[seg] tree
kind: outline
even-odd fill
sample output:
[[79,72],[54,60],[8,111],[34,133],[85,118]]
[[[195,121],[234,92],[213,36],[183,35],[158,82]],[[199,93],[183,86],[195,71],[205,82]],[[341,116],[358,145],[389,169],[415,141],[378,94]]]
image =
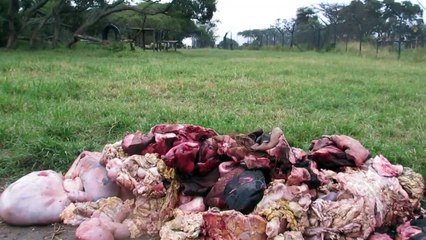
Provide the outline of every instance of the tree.
[[422,23],[418,21],[422,15],[422,11],[419,5],[413,4],[410,1],[396,2],[393,0],[384,0],[383,2],[385,7],[383,16],[386,20],[385,26],[388,37],[394,38],[398,36],[401,37],[404,35],[410,35],[414,29],[418,28]]
[[[139,14],[134,14],[134,12],[128,11],[124,11],[111,15],[105,20],[113,23],[121,29],[124,29],[124,33],[125,31],[132,27],[140,27],[160,29],[165,31],[165,38],[180,41],[187,37],[193,36],[198,30],[198,28],[194,21],[185,16],[181,15],[177,13],[164,14],[150,15],[145,17]],[[170,13],[176,11],[175,9],[170,9]]]
[[319,47],[320,43],[320,36],[323,25],[319,22],[319,18],[316,11],[313,7],[302,7],[297,9],[295,23],[295,27],[293,35],[295,39],[309,49]]
[[263,29],[255,29],[251,30],[247,30],[240,32],[238,32],[238,35],[242,36],[249,39],[250,44],[253,45],[262,46],[263,44]]
[[58,41],[61,28],[62,20],[60,13],[65,6],[70,4],[69,0],[51,0],[44,5],[42,9],[46,12],[40,16],[36,18],[36,24],[33,28],[32,26],[29,39],[30,43],[30,47],[35,48],[38,41],[40,41],[40,32],[43,27],[50,21],[52,23],[53,27],[52,45],[55,47]]
[[219,48],[226,49],[231,49],[238,48],[239,46],[238,42],[233,39],[228,38],[224,37],[224,38],[218,45]]
[[8,8],[9,4],[8,1],[0,1],[0,47],[5,47],[7,44],[9,34],[8,33],[8,18],[7,20]]
[[173,0],[172,3],[174,5],[172,14],[178,14],[179,16],[183,16],[187,18],[196,20],[199,24],[206,24],[213,18],[213,14],[216,10],[216,0]]
[[317,13],[314,8],[310,7],[302,7],[297,9],[295,22],[298,30],[303,30],[311,28],[312,26],[316,26],[320,25],[318,18]]
[[380,34],[383,24],[383,14],[382,9],[383,7],[381,2],[377,0],[365,0],[364,2],[360,1],[353,0],[349,5],[344,7],[341,11],[342,15],[341,16],[344,23],[344,32],[353,38],[363,38],[372,34]]
[[[126,0],[16,0],[8,0],[7,10],[5,19],[0,18],[0,23],[4,25],[7,21],[8,48],[12,48],[16,46],[18,36],[24,36],[30,40],[30,45],[35,46],[38,41],[45,41],[47,37],[52,40],[52,44],[54,47],[59,39],[60,33],[65,25],[67,29],[73,32],[73,36],[69,43],[70,47],[77,42],[80,36],[92,31],[96,25],[100,24],[112,14],[126,11],[130,11],[141,18],[148,16],[152,16],[162,14],[176,19],[180,22],[180,26],[186,28],[192,27],[193,32],[196,25],[189,22],[194,21],[200,24],[207,24],[213,16],[213,12],[216,11],[216,0],[173,0],[167,3],[160,3],[160,0],[145,0],[141,3],[136,5]],[[175,35],[181,34],[175,31]]]
[[209,23],[203,24],[198,24],[197,29],[196,31],[192,33],[192,37],[194,42],[193,47],[199,48],[214,47],[215,45],[215,41],[216,37],[214,34],[216,25],[213,21]]
[[281,43],[282,47],[284,47],[285,43],[285,36],[286,30],[284,25],[286,20],[278,18],[275,22],[271,27],[273,27],[280,33]]
[[173,16],[185,17],[189,19],[193,19],[197,21],[201,24],[205,24],[210,21],[213,16],[213,14],[216,10],[216,0],[173,0],[169,3],[158,3],[161,1],[159,0],[152,1],[150,0],[136,6],[126,4],[125,0],[118,0],[110,4],[104,3],[98,8],[92,10],[91,13],[84,23],[80,25],[74,33],[74,37],[68,45],[70,47],[78,41],[77,35],[78,36],[86,31],[85,30],[103,18],[113,13],[124,11],[133,11],[141,15],[150,16],[160,14],[169,14]]
[[[318,48],[323,47],[327,40],[325,40],[330,33],[331,28],[333,31],[333,46],[339,39],[352,40],[358,40],[360,45],[360,51],[362,47],[363,40],[386,39],[394,41],[398,40],[400,45],[402,39],[411,39],[411,46],[416,46],[423,43],[426,37],[426,30],[424,22],[422,18],[422,11],[420,6],[409,1],[396,2],[395,0],[352,0],[348,5],[324,2],[315,7],[303,7],[296,10],[296,18],[289,20],[277,19],[271,27],[275,29],[279,35],[282,46],[286,42],[285,38],[290,38],[290,46],[292,47],[295,41],[299,48],[303,46],[310,48],[315,45]],[[250,39],[252,44],[261,45],[271,39],[275,39],[271,30],[265,29],[258,29],[256,30],[248,30],[240,32],[239,34]],[[322,13],[324,20],[317,13]],[[404,40],[405,43],[410,41]]]
[[17,28],[18,18],[19,4],[19,0],[10,0],[9,3],[7,15],[8,21],[8,33],[9,35],[7,43],[7,48],[12,49],[16,47],[17,43],[18,27]]
[[338,25],[343,23],[342,9],[344,8],[344,4],[332,3],[320,3],[317,9],[322,12],[325,17],[326,18],[329,25],[332,26],[333,30],[333,44],[336,44],[338,36]]
[[39,16],[43,14],[40,10],[47,4],[49,0],[40,0],[36,1],[28,0],[9,0],[9,5],[7,17],[9,22],[8,27],[8,32],[9,36],[8,39],[7,48],[16,48],[17,42],[19,32],[27,28],[29,24],[34,22],[33,20]]
[[296,23],[296,20],[294,19],[290,19],[292,20],[284,20],[283,22],[283,26],[290,34],[290,48],[293,48],[294,42],[294,35]]
[[277,29],[272,26],[270,28],[266,29],[264,29],[263,34],[265,36],[266,40],[266,45],[276,45],[278,32]]
[[134,6],[125,4],[125,0],[119,0],[110,4],[104,3],[98,8],[92,9],[89,11],[90,13],[85,19],[85,20],[74,32],[72,40],[68,43],[68,47],[70,48],[79,41],[79,37],[90,27],[109,15],[117,12],[126,11],[133,11],[143,15],[153,15],[167,12],[174,2],[168,3],[163,6],[165,7],[160,10],[152,10],[152,6],[161,0],[153,1],[149,1],[141,6]]

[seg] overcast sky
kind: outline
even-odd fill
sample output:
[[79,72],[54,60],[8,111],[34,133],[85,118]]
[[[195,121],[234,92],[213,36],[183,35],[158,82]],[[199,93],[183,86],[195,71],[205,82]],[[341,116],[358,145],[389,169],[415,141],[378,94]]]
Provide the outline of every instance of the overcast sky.
[[[322,2],[335,3],[340,3],[349,4],[351,0],[271,0],[217,0],[217,10],[214,15],[213,19],[220,21],[217,28],[218,41],[221,40],[226,32],[230,32],[228,36],[229,38],[232,31],[233,38],[240,42],[244,41],[242,37],[237,35],[238,32],[251,29],[262,29],[267,28],[274,23],[277,18],[288,19],[295,17],[297,8],[307,6],[314,6]],[[412,3],[418,4],[418,1],[424,6],[426,7],[426,0],[413,0]]]

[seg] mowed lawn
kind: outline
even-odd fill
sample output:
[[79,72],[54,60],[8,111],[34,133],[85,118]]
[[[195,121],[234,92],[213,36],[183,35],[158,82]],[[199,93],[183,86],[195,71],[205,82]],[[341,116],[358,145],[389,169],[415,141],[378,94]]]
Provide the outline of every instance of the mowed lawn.
[[232,133],[246,133],[258,128],[269,130],[277,125],[283,129],[291,145],[308,150],[311,140],[326,134],[345,134],[356,138],[374,154],[384,154],[390,161],[411,167],[426,176],[426,64],[335,53],[252,51],[231,51],[212,49],[179,50],[174,52],[113,51],[79,44],[75,50],[61,49],[56,50],[0,52],[0,178],[13,179],[31,170],[44,169],[66,170],[81,150],[101,151],[104,145],[121,139],[127,131],[148,131],[152,126],[162,123],[190,123],[212,128],[223,134]]

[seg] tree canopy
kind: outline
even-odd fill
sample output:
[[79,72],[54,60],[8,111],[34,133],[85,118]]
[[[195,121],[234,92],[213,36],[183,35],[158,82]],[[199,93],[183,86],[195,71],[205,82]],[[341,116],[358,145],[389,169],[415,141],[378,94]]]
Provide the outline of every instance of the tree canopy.
[[7,36],[0,39],[0,46],[5,46],[9,48],[15,48],[19,39],[29,40],[29,44],[33,47],[50,41],[54,47],[60,41],[69,42],[70,46],[79,40],[75,37],[82,34],[99,35],[105,25],[112,22],[124,28],[129,26],[138,27],[153,27],[167,30],[170,35],[175,39],[181,40],[186,36],[200,32],[201,25],[209,24],[216,9],[216,0],[175,0],[164,2],[157,0],[147,0],[135,2],[124,0],[115,0],[111,1],[101,0],[8,0],[1,2],[1,11],[0,23],[3,27],[0,36]]

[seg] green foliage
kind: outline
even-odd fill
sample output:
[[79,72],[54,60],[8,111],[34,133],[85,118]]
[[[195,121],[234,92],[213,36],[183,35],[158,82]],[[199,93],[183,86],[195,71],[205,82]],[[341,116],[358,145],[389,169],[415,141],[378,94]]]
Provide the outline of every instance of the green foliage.
[[214,47],[215,45],[215,38],[216,38],[214,34],[215,27],[215,23],[212,23],[208,24],[198,24],[196,30],[192,35],[195,40],[195,44],[192,46],[198,48]]
[[112,51],[104,46],[80,43],[79,47],[72,50],[62,49],[58,50],[1,52],[0,60],[0,177],[11,177],[21,175],[31,170],[50,168],[65,171],[81,150],[101,151],[104,145],[121,139],[127,131],[148,131],[153,125],[161,123],[185,123],[198,124],[216,129],[220,133],[247,133],[259,127],[267,130],[277,126],[282,127],[292,146],[308,149],[311,140],[325,134],[348,134],[359,140],[375,154],[383,154],[393,162],[400,163],[426,174],[426,153],[425,112],[426,90],[424,86],[426,71],[423,63],[418,64],[404,55],[401,60],[389,59],[377,59],[373,56],[364,55],[359,57],[355,54],[279,51],[242,51],[192,49],[175,52],[157,52],[137,50]]
[[196,20],[198,23],[205,24],[209,23],[213,16],[213,14],[216,10],[216,0],[176,0],[172,9],[172,14],[178,15],[187,18]]
[[147,16],[144,23],[144,16],[129,11],[125,11],[110,16],[107,21],[113,23],[118,26],[125,36],[126,37],[133,34],[128,28],[135,27],[141,28],[143,26],[146,28],[153,28],[157,29],[166,30],[166,36],[163,36],[167,39],[171,39],[180,41],[198,29],[192,20],[188,18],[185,18],[176,14],[167,15],[161,14],[151,16]]
[[318,19],[317,12],[311,7],[302,7],[297,9],[295,22],[297,26],[298,29],[302,30],[311,28],[313,26],[319,26],[320,24]]
[[[70,35],[87,35],[98,37],[105,26],[111,22],[115,22],[129,36],[128,27],[142,27],[144,17],[149,16],[144,27],[168,30],[168,39],[181,40],[191,34],[202,32],[196,24],[209,25],[216,8],[216,0],[177,0],[164,3],[149,1],[137,1],[137,2],[121,0],[108,1],[102,0],[78,0],[74,1],[64,0],[13,0],[16,6],[15,14],[11,18],[7,12],[7,3],[12,1],[1,1],[0,8],[0,46],[4,45],[5,40],[8,36],[8,18],[16,19],[15,28],[19,37],[28,39],[32,47],[39,46],[46,46],[48,41],[52,41],[52,46],[56,46],[59,40],[68,41],[70,46],[76,43]],[[116,16],[110,16],[116,13],[123,13]],[[66,37],[58,39],[61,35]]]

